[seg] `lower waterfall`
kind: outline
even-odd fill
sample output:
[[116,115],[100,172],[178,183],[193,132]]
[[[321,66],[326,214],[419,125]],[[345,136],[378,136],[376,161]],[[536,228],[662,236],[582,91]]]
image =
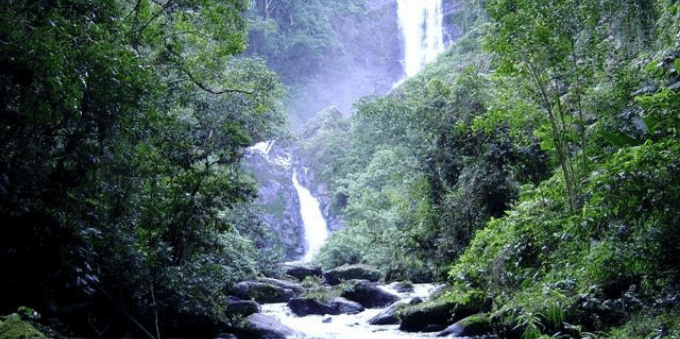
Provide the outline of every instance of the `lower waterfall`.
[[326,240],[328,233],[327,226],[320,209],[318,200],[312,196],[310,192],[305,187],[301,186],[297,178],[297,174],[294,170],[292,178],[293,184],[298,194],[300,205],[300,213],[304,224],[305,238],[305,254],[301,261],[306,262],[310,262],[318,252]]

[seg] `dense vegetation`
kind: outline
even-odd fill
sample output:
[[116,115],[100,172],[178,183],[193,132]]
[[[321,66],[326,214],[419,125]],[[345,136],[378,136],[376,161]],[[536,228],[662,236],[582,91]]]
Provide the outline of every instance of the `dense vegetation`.
[[[325,0],[253,0],[248,15],[250,26],[247,54],[264,59],[271,68],[281,76],[281,81],[291,93],[286,102],[290,108],[290,117],[294,127],[302,126],[330,102],[348,110],[354,96],[369,93],[377,86],[384,93],[392,82],[403,74],[400,69],[390,71],[390,63],[398,65],[395,57],[390,54],[393,47],[388,44],[398,45],[398,41],[378,41],[377,35],[399,36],[396,32],[383,32],[375,26],[392,14],[389,7],[381,11],[367,11],[366,0],[347,0],[343,1]],[[374,78],[393,78],[384,84]],[[351,86],[362,87],[363,92]],[[364,68],[360,72],[357,67]]]
[[333,183],[337,211],[344,214],[347,226],[333,235],[316,260],[327,268],[346,263],[370,263],[385,269],[388,279],[446,280],[455,287],[445,298],[458,299],[479,291],[493,300],[492,312],[499,331],[534,339],[539,336],[639,338],[677,337],[680,319],[676,300],[680,292],[679,239],[680,168],[678,163],[680,16],[680,6],[674,1],[577,1],[496,0],[487,2],[465,1],[458,20],[465,24],[465,35],[437,61],[387,96],[364,98],[356,104],[356,115],[346,120],[326,113],[316,119],[317,135],[305,142],[306,154],[316,160],[321,179]]
[[[453,289],[441,298],[451,301],[481,295],[489,300],[494,327],[506,336],[543,337],[663,338],[679,336],[680,188],[680,99],[680,5],[673,0],[551,0],[464,0],[455,16],[464,35],[440,59],[385,97],[366,97],[356,103],[356,114],[346,119],[335,109],[324,110],[308,127],[301,155],[316,165],[317,179],[332,184],[337,213],[343,213],[347,226],[333,235],[316,260],[326,268],[348,263],[368,263],[382,268],[388,280],[448,281]],[[234,282],[270,273],[279,257],[272,232],[262,226],[252,202],[256,192],[255,182],[240,169],[244,147],[285,133],[284,92],[274,68],[288,85],[313,84],[317,73],[341,70],[343,58],[329,18],[356,14],[363,2],[245,0],[57,0],[29,1],[7,0],[0,11],[0,210],[3,232],[0,241],[0,314],[34,308],[51,326],[72,335],[99,337],[190,337],[214,335],[216,322],[224,322],[225,297]],[[250,59],[239,55],[246,50],[246,30],[251,29]]]
[[253,180],[242,173],[239,163],[244,147],[285,132],[286,115],[280,102],[285,94],[274,73],[260,61],[234,57],[245,49],[247,2],[242,0],[150,1],[105,0],[7,1],[0,8],[0,207],[2,234],[0,238],[0,314],[16,311],[18,306],[33,308],[54,327],[79,336],[118,337],[129,334],[156,338],[190,333],[194,337],[212,331],[210,324],[221,316],[225,292],[234,281],[255,276],[277,260],[276,253],[259,251],[271,238],[250,203],[257,191]]

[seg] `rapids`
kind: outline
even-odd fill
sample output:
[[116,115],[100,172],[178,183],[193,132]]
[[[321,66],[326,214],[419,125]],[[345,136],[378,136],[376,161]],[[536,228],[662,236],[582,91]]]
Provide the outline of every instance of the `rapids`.
[[[370,325],[367,321],[384,310],[382,309],[367,309],[359,314],[349,315],[310,315],[302,317],[298,317],[291,312],[285,303],[262,304],[263,313],[276,317],[285,325],[303,334],[292,338],[321,339],[382,339],[431,338],[434,333],[415,333],[403,332],[398,330],[399,325]],[[414,284],[414,292],[408,293],[398,293],[388,285],[380,287],[403,298],[418,297],[426,299],[441,285],[429,284]]]

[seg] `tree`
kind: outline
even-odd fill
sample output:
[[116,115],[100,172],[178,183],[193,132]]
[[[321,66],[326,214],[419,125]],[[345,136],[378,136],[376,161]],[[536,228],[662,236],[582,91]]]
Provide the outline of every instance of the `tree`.
[[[240,171],[239,162],[245,146],[280,133],[286,125],[281,99],[284,92],[276,77],[261,61],[234,58],[245,46],[245,1],[68,1],[50,2],[8,1],[0,11],[0,90],[1,106],[0,209],[6,234],[0,243],[1,261],[12,263],[2,274],[12,278],[2,281],[2,312],[13,312],[19,304],[37,308],[47,318],[59,318],[81,335],[118,336],[111,328],[136,331],[154,337],[177,332],[194,318],[209,333],[224,301],[219,298],[226,284],[258,272],[258,249],[238,231],[248,224],[256,225],[251,214],[241,212],[254,195],[254,181]],[[33,267],[32,274],[24,275],[25,266]]]

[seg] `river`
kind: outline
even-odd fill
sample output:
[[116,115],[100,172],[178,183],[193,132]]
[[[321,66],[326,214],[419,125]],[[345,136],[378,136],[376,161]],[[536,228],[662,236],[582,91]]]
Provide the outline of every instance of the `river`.
[[[367,321],[384,310],[382,309],[367,309],[359,314],[349,315],[311,315],[300,317],[293,314],[285,303],[262,304],[262,312],[277,318],[285,325],[301,333],[301,335],[289,338],[324,339],[374,339],[429,338],[433,337],[434,333],[411,333],[398,330],[399,325],[370,325]],[[402,298],[419,297],[425,300],[440,286],[433,284],[414,284],[414,291],[410,293],[399,293],[390,286],[380,286],[385,290],[391,293],[396,294]]]

